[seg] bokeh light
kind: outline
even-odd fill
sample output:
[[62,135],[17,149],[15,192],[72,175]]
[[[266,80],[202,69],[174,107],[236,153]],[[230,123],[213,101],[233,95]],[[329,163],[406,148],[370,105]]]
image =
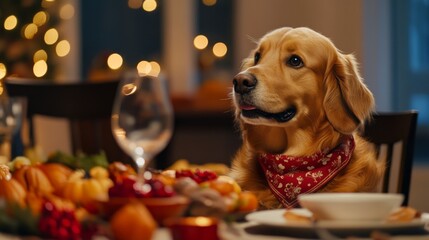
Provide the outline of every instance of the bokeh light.
[[219,42],[214,45],[212,50],[214,55],[217,57],[222,57],[226,55],[227,51],[227,47],[224,43],[220,42]]
[[142,61],[140,61],[137,65],[137,70],[139,75],[141,76],[145,76],[147,75],[157,77],[159,74],[161,70],[160,64],[158,62],[154,61],[149,62],[144,60]]
[[206,48],[208,44],[208,40],[206,36],[202,35],[199,35],[195,37],[193,42],[195,47],[196,48],[201,50]]
[[75,9],[73,5],[68,3],[64,5],[60,8],[59,15],[61,19],[66,20],[73,18],[75,14]]
[[155,0],[144,0],[143,4],[142,5],[143,10],[148,11],[146,12],[151,12],[153,11],[157,8],[157,4]]
[[56,53],[59,57],[63,57],[67,55],[70,51],[70,44],[67,40],[63,40],[59,42],[58,43],[56,46]]
[[150,71],[149,75],[156,77],[158,76],[161,70],[160,64],[155,61],[151,61],[150,63],[151,67],[151,71]]
[[107,60],[107,64],[109,68],[114,70],[118,69],[122,66],[123,62],[123,60],[122,56],[116,53],[114,53],[110,55]]
[[152,67],[150,63],[147,61],[140,61],[137,65],[137,70],[139,75],[142,76],[148,75],[151,71]]
[[44,11],[40,11],[36,13],[33,18],[33,23],[37,25],[39,27],[43,25],[47,22],[48,18],[48,16],[46,12]]
[[31,39],[35,36],[38,31],[38,28],[36,24],[32,23],[29,24],[24,27],[24,37],[27,39]]
[[48,9],[54,5],[55,0],[42,0],[41,5],[42,7]]
[[36,62],[33,67],[33,72],[36,77],[41,77],[45,75],[47,73],[48,67],[47,62],[43,60],[40,60]]
[[46,51],[42,49],[41,49],[37,51],[36,51],[33,56],[33,61],[36,62],[40,60],[42,60],[47,61],[48,57],[48,56]]
[[47,30],[44,36],[44,40],[46,44],[51,45],[52,45],[56,42],[57,42],[59,36],[58,31],[54,28],[50,28],[52,29]]
[[132,9],[140,9],[138,8],[142,7],[142,0],[128,0],[128,7],[130,7]]
[[217,2],[217,0],[202,0],[203,4],[207,6],[212,6],[216,4]]
[[7,72],[7,68],[6,68],[5,64],[0,62],[0,79],[2,79],[6,76]]
[[15,15],[11,15],[5,19],[4,24],[4,28],[7,30],[12,30],[17,26],[18,22],[18,20]]

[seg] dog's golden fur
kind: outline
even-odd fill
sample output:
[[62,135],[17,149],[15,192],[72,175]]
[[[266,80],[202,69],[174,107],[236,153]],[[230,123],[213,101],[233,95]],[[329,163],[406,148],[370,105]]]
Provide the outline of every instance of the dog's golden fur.
[[[320,191],[327,192],[363,192],[376,190],[383,172],[383,166],[377,163],[373,146],[357,135],[357,129],[369,118],[374,107],[374,98],[360,77],[354,56],[340,53],[328,38],[308,28],[281,28],[268,33],[260,40],[257,47],[243,63],[242,72],[237,75],[250,74],[258,81],[249,92],[232,91],[232,95],[236,118],[242,133],[243,144],[234,157],[232,164],[231,175],[243,189],[255,192],[263,208],[275,208],[282,207],[270,190],[256,157],[261,153],[280,153],[292,156],[304,156],[313,154],[327,148],[331,149],[338,145],[341,137],[345,134],[354,134],[356,146],[350,163]],[[297,110],[293,118],[285,122],[263,117],[244,117],[241,113],[242,105],[250,105],[265,112],[272,113],[280,112],[292,107]],[[302,59],[302,66],[291,66],[288,61],[293,56]],[[234,86],[238,81],[234,80]]]

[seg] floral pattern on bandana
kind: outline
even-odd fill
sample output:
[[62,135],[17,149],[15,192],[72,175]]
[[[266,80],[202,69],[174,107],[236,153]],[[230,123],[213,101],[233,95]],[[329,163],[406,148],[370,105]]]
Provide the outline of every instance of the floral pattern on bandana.
[[353,136],[346,136],[338,146],[330,151],[328,150],[322,151],[309,156],[300,157],[296,157],[279,154],[260,154],[258,160],[264,172],[270,188],[272,192],[285,208],[292,208],[298,205],[297,197],[299,194],[316,192],[328,183],[332,179],[349,163],[355,146]]

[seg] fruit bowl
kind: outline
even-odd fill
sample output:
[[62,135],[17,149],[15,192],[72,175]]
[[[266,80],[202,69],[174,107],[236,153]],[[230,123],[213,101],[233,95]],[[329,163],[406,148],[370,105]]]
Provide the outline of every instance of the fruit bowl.
[[379,193],[316,193],[312,194],[304,194],[298,196],[298,200],[301,206],[310,210],[317,219],[322,220],[360,221],[379,221],[386,220],[389,215],[396,209],[399,208],[403,200],[403,195],[399,194]]
[[127,198],[119,197],[111,198],[107,201],[99,202],[99,208],[100,212],[105,218],[109,218],[119,209],[123,206],[129,203],[139,202],[144,204],[154,219],[159,225],[163,225],[164,220],[173,217],[179,217],[183,215],[189,205],[190,201],[188,198],[180,195],[168,197],[138,198]]

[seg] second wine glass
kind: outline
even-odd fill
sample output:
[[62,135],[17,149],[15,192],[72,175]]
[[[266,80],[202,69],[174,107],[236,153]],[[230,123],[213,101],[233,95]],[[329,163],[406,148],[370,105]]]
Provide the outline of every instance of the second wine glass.
[[167,89],[167,84],[164,78],[149,76],[139,76],[136,74],[128,74],[120,82],[113,107],[112,118],[112,128],[113,134],[120,147],[129,155],[133,158],[138,168],[138,182],[139,186],[143,187],[144,175],[146,167],[153,157],[165,148],[171,137],[173,129],[173,112]]

